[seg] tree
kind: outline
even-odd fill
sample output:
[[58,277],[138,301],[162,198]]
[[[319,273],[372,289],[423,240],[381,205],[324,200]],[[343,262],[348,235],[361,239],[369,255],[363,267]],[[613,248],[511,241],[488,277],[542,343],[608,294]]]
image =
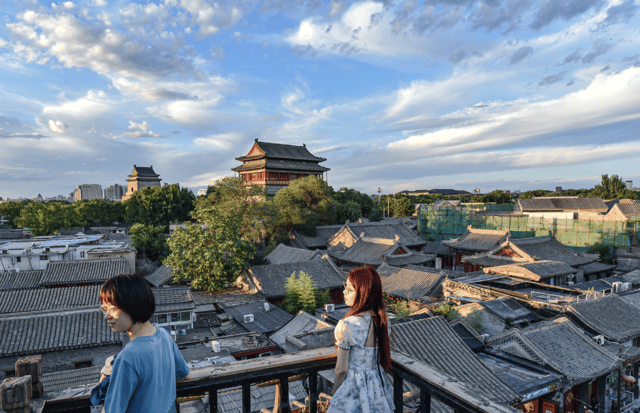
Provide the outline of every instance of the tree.
[[163,262],[168,266],[172,266],[176,282],[186,278],[192,280],[192,287],[209,291],[219,291],[225,288],[226,284],[233,281],[247,266],[247,261],[255,255],[256,251],[254,245],[241,239],[238,216],[224,216],[214,207],[194,211],[192,215],[194,219],[205,224],[205,229],[198,225],[187,223],[185,228],[177,228],[169,239],[168,243],[171,253]]
[[601,183],[595,186],[590,192],[590,196],[593,197],[605,199],[638,199],[639,196],[637,192],[633,191],[627,190],[625,184],[619,176],[614,174],[609,178],[608,174],[601,175]]
[[256,185],[244,185],[244,179],[227,176],[217,181],[213,186],[209,186],[205,197],[199,197],[196,201],[196,211],[214,206],[222,215],[227,216],[235,215],[239,217],[241,237],[255,243],[274,238],[276,234],[278,222],[278,211],[272,201],[266,199],[264,188]]
[[16,221],[19,217],[22,210],[28,205],[32,203],[31,201],[23,201],[19,202],[6,202],[0,203],[0,217],[8,222],[9,227],[17,227]]
[[594,244],[587,249],[587,253],[594,254],[599,254],[599,258],[598,261],[602,263],[612,265],[614,257],[612,251],[612,247],[605,245],[601,242],[597,242],[599,243]]
[[73,204],[75,209],[81,220],[83,226],[88,226],[111,225],[124,222],[125,210],[125,205],[121,202],[113,202],[101,199],[95,199],[91,200],[79,200]]
[[451,305],[446,304],[442,304],[434,310],[434,313],[440,315],[450,322],[456,320],[459,316],[460,315],[458,311]]
[[153,226],[141,224],[133,224],[129,231],[131,239],[131,245],[136,248],[138,254],[151,261],[161,261],[168,256],[170,251],[167,242],[167,236],[165,233],[163,226]]
[[314,314],[315,309],[323,306],[331,301],[328,291],[318,290],[310,275],[303,271],[299,271],[297,275],[294,271],[287,279],[285,286],[286,291],[282,307],[286,311],[295,315],[301,310],[310,314]]
[[387,306],[390,312],[391,312],[395,315],[396,319],[400,321],[405,320],[410,316],[410,309],[408,301],[404,300],[398,300],[397,302],[393,302],[388,305]]
[[59,202],[52,202],[46,203],[42,202],[27,204],[22,210],[19,218],[15,221],[17,226],[24,228],[30,228],[34,236],[57,234],[60,229],[69,229],[82,226],[82,222],[73,205],[71,204]]
[[374,207],[374,202],[370,196],[362,193],[354,189],[343,187],[338,191],[333,194],[333,198],[340,204],[346,204],[350,201],[356,202],[360,207],[361,213],[362,214],[355,218],[368,217]]
[[335,202],[330,196],[330,189],[325,182],[315,176],[314,175],[292,181],[287,188],[279,190],[274,197],[273,201],[277,208],[280,216],[280,223],[282,230],[288,232],[295,229],[300,230],[309,235],[313,236],[316,232],[316,226],[321,225],[327,225],[335,223],[336,213]]
[[495,190],[485,195],[482,198],[482,202],[488,203],[489,202],[493,202],[497,204],[504,204],[511,203],[512,197],[504,191],[499,190]]
[[348,201],[345,203],[338,203],[336,206],[336,221],[340,224],[344,224],[348,219],[350,222],[354,222],[359,219],[363,215],[361,209],[360,204],[354,201]]
[[412,215],[415,211],[414,205],[409,198],[404,196],[400,196],[392,200],[391,211],[394,217],[404,217]]
[[521,199],[532,199],[536,197],[541,197],[548,196],[553,193],[551,191],[540,189],[536,189],[538,190],[530,190],[522,193],[520,196]]
[[134,192],[130,199],[124,202],[126,210],[125,217],[125,221],[129,224],[141,223],[147,225],[164,227],[167,232],[170,221],[186,221],[190,219],[190,213],[194,208],[195,196],[188,188],[181,188],[176,183],[165,187],[153,187]]

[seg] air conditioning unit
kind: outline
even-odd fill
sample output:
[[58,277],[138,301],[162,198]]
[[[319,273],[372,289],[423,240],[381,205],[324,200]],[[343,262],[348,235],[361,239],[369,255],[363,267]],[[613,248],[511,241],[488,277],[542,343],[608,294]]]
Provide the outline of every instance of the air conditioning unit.
[[616,282],[612,283],[612,291],[613,293],[617,293],[621,292],[622,284],[621,282]]
[[176,331],[172,331],[170,332],[172,337],[172,338],[174,342],[177,342],[177,335]]
[[622,284],[621,282],[621,292],[628,291],[631,286],[631,284],[627,282],[623,282]]
[[568,280],[567,285],[574,285],[574,282],[573,281],[569,281]]
[[603,335],[598,335],[591,338],[598,344],[601,345],[601,346],[605,344],[605,339]]
[[247,314],[243,316],[243,322],[245,323],[249,323],[254,322],[254,315],[252,314]]
[[268,311],[266,312],[270,311],[270,304],[267,302],[265,302],[264,305],[264,311]]
[[324,308],[326,312],[333,312],[335,309],[335,304],[325,304]]
[[221,344],[217,341],[211,341],[212,349],[215,353],[219,353],[221,348],[220,345]]
[[483,334],[479,336],[481,337],[479,338],[481,338],[483,342],[486,342],[490,337],[490,335],[488,334]]

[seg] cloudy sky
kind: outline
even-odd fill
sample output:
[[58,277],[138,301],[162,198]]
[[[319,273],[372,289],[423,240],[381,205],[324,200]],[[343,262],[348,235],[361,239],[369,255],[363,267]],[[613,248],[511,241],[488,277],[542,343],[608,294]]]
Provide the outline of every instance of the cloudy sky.
[[482,189],[591,188],[604,173],[616,174],[640,187],[640,0],[408,0],[404,1],[190,0],[51,2],[0,0],[0,196],[5,198],[66,195],[81,183],[124,184],[134,164],[153,167],[164,181],[196,189],[232,173],[236,157],[246,154],[255,140],[305,145],[316,155],[327,158],[329,184],[336,189],[345,186],[372,193],[433,188]]

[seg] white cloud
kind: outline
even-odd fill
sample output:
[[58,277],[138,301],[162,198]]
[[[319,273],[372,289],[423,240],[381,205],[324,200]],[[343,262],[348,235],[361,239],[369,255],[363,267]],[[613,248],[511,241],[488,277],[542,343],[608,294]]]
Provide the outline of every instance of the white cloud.
[[222,134],[213,135],[205,137],[200,137],[193,140],[193,142],[196,146],[208,148],[219,148],[227,150],[232,148],[236,144],[242,141],[245,138],[239,133],[224,133]]
[[149,123],[145,119],[142,123],[138,123],[132,120],[129,120],[129,126],[126,132],[115,138],[164,138],[169,135],[158,134],[153,132]]
[[192,27],[199,27],[195,37],[198,41],[218,34],[222,30],[229,29],[233,27],[248,13],[255,7],[256,2],[251,0],[245,1],[234,1],[212,2],[201,0],[176,0],[175,4],[187,11]]
[[50,130],[56,133],[64,133],[66,125],[62,122],[58,120],[59,121],[54,121],[53,119],[49,119],[48,124]]

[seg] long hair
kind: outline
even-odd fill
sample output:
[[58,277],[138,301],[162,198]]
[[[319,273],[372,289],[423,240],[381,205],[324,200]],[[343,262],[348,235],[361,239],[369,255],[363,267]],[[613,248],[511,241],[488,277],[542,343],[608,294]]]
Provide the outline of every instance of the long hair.
[[351,309],[344,318],[367,311],[373,312],[374,334],[378,348],[378,363],[388,372],[391,368],[391,361],[386,312],[383,299],[382,290],[382,285],[380,277],[376,270],[370,266],[363,266],[350,271],[347,276],[347,280],[349,280],[355,290],[355,299],[354,304]]

